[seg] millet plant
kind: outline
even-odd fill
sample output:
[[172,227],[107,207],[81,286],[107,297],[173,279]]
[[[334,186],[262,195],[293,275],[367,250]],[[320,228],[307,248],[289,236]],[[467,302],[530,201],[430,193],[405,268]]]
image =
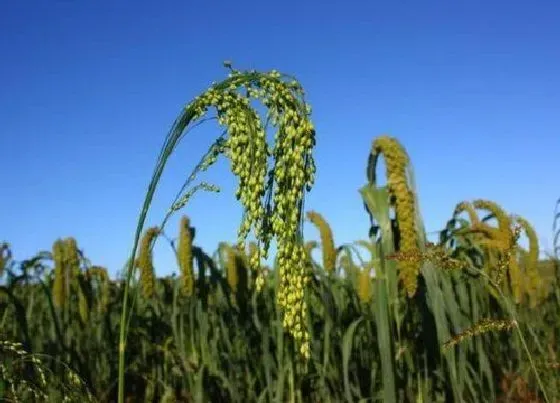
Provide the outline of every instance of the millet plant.
[[[231,72],[229,78],[211,87],[187,105],[178,116],[166,139],[159,155],[138,221],[131,257],[126,276],[119,343],[119,381],[118,402],[124,403],[124,371],[127,324],[129,320],[129,289],[134,270],[133,264],[140,236],[153,195],[167,161],[186,131],[200,122],[209,112],[214,111],[220,125],[225,126],[225,134],[219,138],[185,184],[184,189],[195,179],[197,173],[210,167],[222,153],[231,160],[231,171],[239,178],[239,184],[236,196],[243,206],[244,214],[238,234],[238,244],[243,245],[249,233],[252,229],[259,244],[259,250],[251,260],[251,267],[258,267],[261,257],[266,258],[271,240],[275,237],[278,245],[277,258],[280,281],[277,294],[277,301],[284,314],[283,325],[293,337],[299,353],[304,360],[310,355],[309,335],[306,329],[307,308],[304,297],[305,287],[308,281],[305,272],[305,253],[301,228],[304,191],[309,191],[314,181],[315,167],[312,152],[315,142],[315,131],[310,119],[310,109],[304,100],[304,93],[300,84],[293,78],[275,71],[263,74],[255,71],[243,72],[232,69],[230,63],[225,63]],[[251,99],[260,100],[268,110],[265,123],[250,103]],[[273,148],[267,143],[266,130],[269,123],[276,129]],[[183,204],[180,200],[173,204],[170,214]],[[257,285],[261,287],[263,279],[259,279]],[[274,161],[269,167],[269,156]],[[182,197],[191,195],[188,191]]]

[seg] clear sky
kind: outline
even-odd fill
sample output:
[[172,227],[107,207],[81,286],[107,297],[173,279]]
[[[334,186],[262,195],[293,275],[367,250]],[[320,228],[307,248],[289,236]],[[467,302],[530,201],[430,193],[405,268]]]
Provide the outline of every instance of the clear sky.
[[[321,212],[332,225],[337,243],[367,238],[368,220],[357,189],[365,183],[365,165],[373,138],[384,133],[396,136],[406,146],[414,165],[423,217],[429,231],[441,229],[458,201],[484,198],[496,201],[509,212],[521,214],[534,224],[544,248],[551,248],[552,212],[560,191],[560,4],[556,1],[308,1],[258,2],[180,1],[49,1],[3,1],[0,7],[0,170],[2,177],[0,204],[0,238],[11,242],[16,259],[27,258],[39,250],[49,249],[57,237],[74,236],[92,262],[109,267],[112,274],[120,270],[130,251],[138,213],[163,139],[180,109],[213,82],[227,77],[221,61],[230,59],[238,69],[277,70],[296,75],[307,91],[317,131],[317,181],[306,201],[306,207]],[[221,195],[199,194],[184,211],[198,229],[195,242],[211,253],[220,241],[234,241],[241,213],[233,195],[236,181],[223,160],[204,178],[222,187]],[[220,131],[212,123],[189,134],[169,163],[146,225],[157,225],[186,175]],[[170,274],[176,267],[164,243],[155,250],[157,275]],[[176,237],[178,216],[166,230]],[[318,238],[314,228],[306,226],[306,237]]]

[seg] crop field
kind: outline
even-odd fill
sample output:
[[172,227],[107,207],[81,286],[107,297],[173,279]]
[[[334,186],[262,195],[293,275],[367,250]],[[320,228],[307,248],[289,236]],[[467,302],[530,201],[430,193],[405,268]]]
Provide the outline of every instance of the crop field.
[[[364,150],[364,181],[360,193],[364,219],[371,229],[352,244],[338,244],[326,217],[303,202],[312,187],[317,169],[313,155],[317,135],[303,88],[295,78],[276,72],[239,71],[226,62],[229,76],[192,100],[180,113],[163,143],[140,214],[124,277],[114,278],[84,255],[77,239],[66,237],[55,240],[34,256],[20,258],[6,239],[0,246],[0,402],[397,402],[560,402],[560,289],[560,203],[546,200],[555,234],[555,249],[542,256],[536,233],[529,221],[487,199],[456,201],[436,241],[428,242],[415,186],[412,156],[395,136],[372,136],[371,150]],[[195,192],[217,192],[219,188],[198,178],[220,158],[226,158],[238,186],[236,196],[244,211],[236,242],[221,242],[213,252],[197,246],[196,232],[220,231],[214,228],[194,228],[184,209]],[[199,163],[184,182],[161,224],[146,224],[146,216],[167,161],[192,128],[201,123],[219,125],[223,131],[203,156],[189,156]],[[151,251],[157,242],[173,249],[180,276],[156,277],[158,263]],[[303,225],[314,227],[316,240],[303,239]],[[173,214],[181,217],[178,229],[166,225]]]

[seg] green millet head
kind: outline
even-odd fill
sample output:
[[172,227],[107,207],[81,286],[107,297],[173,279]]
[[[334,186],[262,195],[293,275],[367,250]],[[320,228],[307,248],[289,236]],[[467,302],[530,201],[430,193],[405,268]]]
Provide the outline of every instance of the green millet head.
[[[315,168],[312,152],[315,142],[315,130],[309,118],[310,109],[303,99],[303,90],[295,80],[286,81],[286,77],[275,71],[263,74],[254,72],[244,73],[231,69],[230,78],[222,83],[213,86],[187,106],[188,113],[195,119],[202,117],[211,107],[216,109],[219,123],[226,127],[228,136],[224,151],[231,163],[231,171],[240,179],[236,196],[243,206],[244,214],[238,233],[238,245],[243,249],[248,234],[252,229],[262,251],[262,258],[267,259],[271,238],[276,238],[278,246],[280,282],[277,302],[287,318],[285,322],[287,331],[293,336],[300,347],[300,352],[307,356],[309,350],[305,320],[306,305],[303,295],[303,288],[306,282],[303,257],[304,253],[300,240],[300,226],[302,219],[301,206],[304,190],[309,190],[314,182]],[[250,105],[250,98],[260,100],[268,110],[266,118],[276,130],[273,147],[269,147],[266,140],[265,126],[257,113]],[[261,251],[251,261],[252,270],[258,268]],[[263,287],[264,277],[259,274],[256,280],[257,290]],[[269,156],[274,158],[274,165],[269,170],[268,163]],[[239,93],[244,89],[247,97]],[[289,295],[291,304],[286,303]]]
[[53,302],[56,307],[61,308],[64,306],[66,298],[66,287],[67,277],[65,261],[65,250],[64,241],[58,238],[54,243],[52,249],[52,254],[54,265],[54,273],[53,296]]
[[153,296],[155,287],[155,276],[153,264],[153,260],[152,247],[153,243],[161,231],[157,226],[147,229],[141,241],[139,253],[136,263],[137,266],[140,270],[140,282],[143,296],[146,298],[150,298]]
[[184,296],[189,297],[193,295],[194,289],[194,275],[193,264],[192,243],[192,239],[189,220],[185,215],[181,219],[180,224],[179,243],[177,252],[181,275],[181,294]]
[[358,295],[361,303],[366,304],[371,300],[371,270],[373,267],[370,262],[361,269],[359,276],[358,283]]

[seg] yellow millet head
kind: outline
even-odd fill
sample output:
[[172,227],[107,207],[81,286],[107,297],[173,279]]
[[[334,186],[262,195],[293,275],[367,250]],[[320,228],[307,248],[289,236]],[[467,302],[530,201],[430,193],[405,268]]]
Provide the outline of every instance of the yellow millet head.
[[[486,248],[486,256],[490,265],[493,265],[493,256],[497,254],[497,277],[501,280],[505,273],[508,273],[509,279],[509,285],[515,302],[520,303],[523,298],[524,285],[523,274],[518,257],[520,255],[518,241],[521,231],[527,223],[522,219],[514,225],[516,219],[511,217],[496,203],[491,201],[478,199],[471,204],[477,209],[488,211],[494,216],[498,224],[497,228],[491,226],[482,222],[472,226],[473,231],[484,236],[477,240],[478,244]],[[535,295],[535,291],[538,286],[538,277],[535,271],[532,279],[530,276],[528,285],[530,290],[530,294]],[[538,254],[538,242],[536,246]],[[534,240],[533,241],[533,247],[535,247]]]
[[326,220],[318,213],[314,211],[308,211],[307,216],[308,220],[316,226],[319,231],[321,240],[323,263],[323,267],[326,272],[330,274],[334,273],[335,269],[337,253],[336,252],[335,245],[331,228]]
[[[484,254],[484,269],[488,274],[493,276],[496,283],[500,284],[506,272],[510,274],[510,280],[513,276],[513,284],[515,284],[515,293],[519,293],[519,272],[515,258],[517,246],[512,243],[511,219],[498,204],[487,200],[478,199],[471,203],[467,202],[462,202],[457,205],[454,213],[454,217],[465,211],[468,213],[471,225],[467,228],[462,229],[459,234],[468,236],[476,245],[483,248]],[[495,227],[484,221],[480,220],[476,210],[485,210],[491,213],[496,219],[499,226]]]
[[506,273],[509,275],[509,284],[513,298],[516,303],[520,303],[522,298],[522,275],[517,257],[519,253],[518,241],[521,231],[521,227],[517,225],[510,229],[510,234],[507,241],[508,246],[505,248],[490,250],[490,252],[496,252],[497,256],[497,275],[500,280],[504,277]]
[[468,215],[469,219],[471,225],[476,225],[480,223],[480,221],[477,213],[475,208],[471,203],[467,201],[464,201],[457,204],[454,211],[453,216],[456,217],[465,211]]
[[539,250],[539,244],[537,235],[532,225],[527,220],[517,215],[514,219],[515,223],[523,230],[529,242],[529,248],[528,253],[523,254],[523,264],[525,272],[528,277],[527,289],[530,299],[531,308],[537,305],[539,299],[538,294],[538,290],[541,285],[541,281],[538,270]]
[[361,303],[366,304],[371,301],[371,274],[372,264],[366,264],[360,272],[358,283],[358,293],[359,299]]
[[[406,252],[415,251],[418,247],[418,238],[415,205],[415,195],[408,183],[407,169],[409,164],[409,159],[407,154],[403,147],[395,138],[387,136],[382,136],[374,139],[372,154],[376,159],[380,154],[384,157],[387,173],[387,184],[390,196],[394,199],[394,205],[396,213],[398,227],[400,234],[400,250]],[[399,262],[399,276],[409,297],[414,297],[417,287],[417,278],[420,271],[420,264],[409,261]]]
[[475,235],[476,242],[481,246],[488,248],[497,250],[498,252],[502,252],[509,248],[511,244],[511,232],[505,231],[499,228],[492,227],[488,224],[481,222],[472,225],[468,232]]
[[53,296],[53,302],[56,307],[60,308],[64,307],[65,302],[67,295],[66,289],[67,277],[65,261],[65,250],[64,241],[61,239],[57,239],[54,243],[52,249],[52,254],[54,265],[54,273]]
[[193,265],[192,242],[192,237],[190,227],[190,221],[187,216],[182,216],[180,223],[179,242],[177,251],[179,264],[181,273],[181,294],[186,297],[192,296],[194,291],[194,272]]
[[226,250],[226,275],[229,286],[234,293],[236,293],[239,280],[238,271],[239,270],[238,263],[238,254],[236,248],[228,246]]
[[476,209],[489,211],[495,217],[498,224],[498,229],[501,233],[501,237],[505,240],[507,240],[506,243],[511,239],[511,232],[512,224],[511,219],[508,215],[503,209],[503,208],[493,201],[479,199],[472,202],[473,207]]
[[155,288],[155,276],[153,264],[153,258],[152,249],[153,243],[160,232],[159,227],[154,227],[147,229],[141,241],[139,253],[136,263],[136,265],[140,270],[140,281],[142,293],[145,298],[150,298],[153,296]]
[[67,266],[68,274],[71,279],[75,279],[80,272],[80,253],[75,239],[70,237],[64,240],[64,259]]

